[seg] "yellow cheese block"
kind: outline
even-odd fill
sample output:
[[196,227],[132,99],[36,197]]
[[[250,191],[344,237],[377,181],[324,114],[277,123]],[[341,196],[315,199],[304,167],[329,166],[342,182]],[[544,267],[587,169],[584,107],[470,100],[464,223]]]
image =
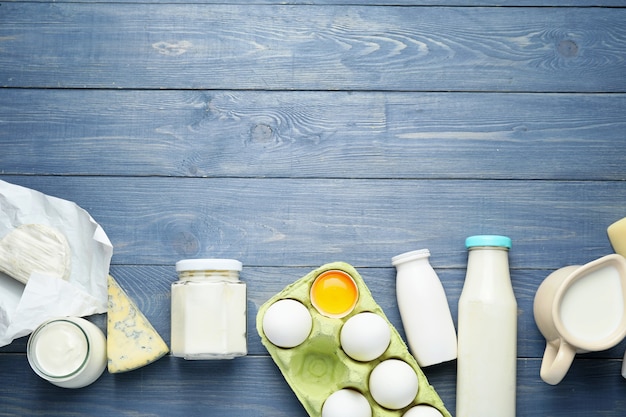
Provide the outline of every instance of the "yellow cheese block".
[[622,219],[615,222],[608,227],[607,232],[611,243],[616,253],[626,257],[626,217],[622,218]]
[[107,329],[107,342],[108,372],[113,373],[119,373],[134,370],[154,362],[169,352],[168,346],[147,319],[112,276],[108,275],[108,306]]

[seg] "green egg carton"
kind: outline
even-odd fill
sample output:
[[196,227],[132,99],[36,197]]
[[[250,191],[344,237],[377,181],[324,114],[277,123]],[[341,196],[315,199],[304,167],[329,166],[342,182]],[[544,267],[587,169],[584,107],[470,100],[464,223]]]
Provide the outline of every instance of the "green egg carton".
[[[261,306],[256,317],[256,326],[262,342],[301,403],[311,417],[321,417],[324,402],[335,391],[346,388],[353,389],[364,395],[369,400],[373,417],[400,417],[412,407],[423,404],[434,407],[446,417],[452,417],[433,387],[429,384],[427,379],[394,326],[389,322],[382,309],[375,301],[360,275],[352,265],[342,262],[336,262],[321,266],[286,287]],[[385,408],[376,403],[368,389],[369,375],[376,365],[387,359],[397,359],[407,362],[415,371],[418,378],[418,392],[412,403],[402,409],[394,410]],[[369,362],[360,362],[351,358],[342,350],[340,342],[340,332],[343,324],[351,317],[362,312],[370,312],[378,314],[389,324],[391,332],[391,341],[386,351],[378,358]],[[293,348],[281,348],[271,343],[263,332],[263,318],[268,308],[274,303],[283,299],[295,299],[308,308],[313,322],[311,333],[303,343]],[[331,270],[340,270],[351,276],[358,287],[359,296],[356,306],[347,316],[340,318],[330,318],[320,314],[312,304],[310,298],[311,285],[320,274]]]

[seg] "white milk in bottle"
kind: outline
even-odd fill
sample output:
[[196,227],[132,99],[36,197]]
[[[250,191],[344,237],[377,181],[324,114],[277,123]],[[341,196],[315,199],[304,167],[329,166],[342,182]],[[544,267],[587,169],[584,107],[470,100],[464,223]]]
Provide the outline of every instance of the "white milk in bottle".
[[466,246],[469,250],[466,276],[461,296],[459,300],[458,323],[457,397],[456,417],[514,417],[516,410],[516,360],[517,328],[517,305],[514,295],[509,273],[508,252],[511,246],[511,241],[508,237],[489,235],[467,237]]

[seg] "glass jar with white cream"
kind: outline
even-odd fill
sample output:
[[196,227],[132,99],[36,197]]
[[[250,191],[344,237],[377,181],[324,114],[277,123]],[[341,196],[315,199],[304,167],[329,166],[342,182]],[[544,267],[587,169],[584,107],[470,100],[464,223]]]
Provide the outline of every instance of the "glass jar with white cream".
[[37,375],[55,385],[65,388],[82,388],[96,381],[103,372],[107,364],[106,345],[106,339],[104,333],[94,324],[80,317],[63,317],[49,320],[40,325],[30,336],[27,345],[27,357],[31,367]]
[[210,359],[230,359],[247,354],[247,327],[246,284],[239,279],[239,273],[242,269],[242,262],[232,259],[186,259],[175,263],[179,279],[171,285],[171,355],[191,360]]

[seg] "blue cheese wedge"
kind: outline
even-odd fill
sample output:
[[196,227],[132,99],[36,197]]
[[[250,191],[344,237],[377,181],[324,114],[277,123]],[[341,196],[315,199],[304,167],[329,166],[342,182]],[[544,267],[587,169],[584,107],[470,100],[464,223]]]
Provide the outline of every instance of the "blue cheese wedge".
[[169,352],[168,346],[147,319],[110,274],[108,280],[107,344],[108,368],[109,373],[120,373],[134,370],[154,362]]

